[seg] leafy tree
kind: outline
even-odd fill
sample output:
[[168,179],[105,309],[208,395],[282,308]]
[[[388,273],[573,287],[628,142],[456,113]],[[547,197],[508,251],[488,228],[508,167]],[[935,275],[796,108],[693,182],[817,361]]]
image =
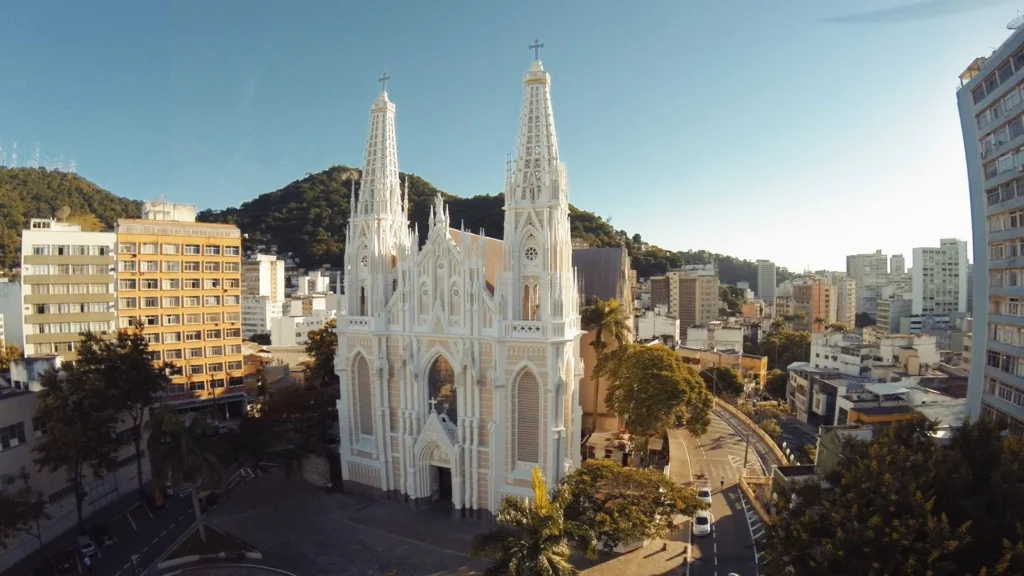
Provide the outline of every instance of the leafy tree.
[[827,322],[827,320],[823,317],[819,316],[814,319],[814,323],[819,329],[819,330],[824,328]]
[[670,426],[682,424],[695,435],[703,435],[710,423],[710,413],[713,406],[713,398],[695,371],[689,367],[670,349],[662,345],[644,346],[626,344],[608,353],[597,365],[594,372],[612,381],[606,396],[606,403],[611,410],[624,419],[626,429],[631,435],[644,439],[650,434],[661,433]]
[[782,370],[777,369],[773,369],[766,376],[765,392],[770,396],[777,399],[785,399],[788,380],[788,373]]
[[273,445],[278,436],[273,420],[264,414],[260,416],[244,416],[239,423],[238,429],[233,436],[235,453],[248,457],[254,470],[257,466],[272,449]]
[[327,453],[326,439],[337,422],[336,389],[311,387],[288,387],[275,392],[264,405],[258,420],[266,419],[272,429],[274,445],[282,449],[286,448],[304,453],[322,455]]
[[739,408],[745,415],[753,421],[767,434],[773,438],[777,438],[781,433],[781,427],[779,422],[785,415],[785,411],[781,405],[775,402],[760,402],[755,405],[748,403],[741,404]]
[[6,371],[10,369],[10,363],[12,360],[16,360],[22,357],[22,352],[19,346],[11,344],[13,345],[6,345],[0,346],[0,371]]
[[91,332],[85,333],[79,346],[76,364],[80,370],[95,372],[104,384],[110,396],[110,408],[116,413],[127,415],[131,421],[132,439],[137,469],[138,491],[140,498],[144,493],[142,462],[142,431],[144,417],[148,409],[156,404],[170,382],[165,368],[154,367],[148,345],[141,331],[137,329],[133,331],[120,330],[114,338],[103,338]]
[[46,509],[47,501],[43,493],[32,488],[29,473],[23,469],[17,474],[7,474],[0,476],[0,549],[5,549],[8,542],[17,532],[34,537],[37,541],[41,550],[44,545],[42,538],[42,523],[51,518]]
[[845,324],[841,322],[834,322],[829,324],[824,328],[829,332],[834,332],[841,333],[845,334],[850,332],[850,328]]
[[701,371],[700,375],[708,390],[717,395],[726,396],[739,396],[744,392],[745,386],[736,371],[728,367],[710,367]]
[[493,558],[494,562],[485,573],[497,576],[577,576],[580,572],[570,563],[569,558],[574,549],[583,550],[592,557],[596,552],[596,539],[592,530],[580,523],[566,518],[566,508],[571,498],[565,485],[556,488],[549,494],[544,478],[536,467],[533,472],[533,500],[508,496],[502,500],[497,516],[498,527],[492,531],[480,534],[474,538],[470,552],[471,556]]
[[623,467],[608,459],[594,459],[583,462],[582,466],[566,477],[563,483],[570,496],[565,511],[566,518],[591,528],[602,546],[609,551],[622,544],[665,537],[673,527],[672,519],[675,514],[694,515],[696,511],[706,509],[707,505],[697,497],[694,489],[681,487],[656,469],[640,469]]
[[769,329],[770,333],[779,333],[785,331],[789,329],[789,323],[786,319],[782,318],[776,318],[772,320]]
[[310,331],[308,335],[308,340],[305,350],[311,359],[305,366],[305,375],[307,382],[323,387],[339,387],[340,381],[334,368],[334,361],[337,349],[337,323],[335,319],[330,319],[322,328]]
[[249,341],[260,345],[267,346],[271,345],[271,338],[269,333],[259,333],[252,336],[248,338],[248,342]]
[[202,541],[207,541],[198,500],[199,488],[202,482],[219,480],[222,469],[218,449],[213,438],[213,432],[206,412],[190,413],[191,421],[186,425],[175,411],[167,405],[153,411],[146,425],[149,435],[147,443],[154,482],[170,481],[175,486],[184,481],[193,484],[191,492],[196,520]]
[[726,310],[733,316],[740,314],[742,305],[745,299],[743,291],[737,287],[721,284],[719,291],[719,297],[725,305]]
[[784,370],[792,363],[810,360],[810,347],[811,337],[809,332],[803,331],[784,331],[777,333],[770,334],[760,341],[760,353],[768,358],[768,368]]
[[[613,339],[620,347],[630,332],[629,321],[624,310],[616,299],[603,300],[595,297],[593,305],[585,308],[581,311],[582,328],[586,331],[594,331],[594,337],[590,344],[594,349],[599,363],[606,352],[609,344],[605,337]],[[593,373],[595,384],[595,393],[594,397],[592,430],[597,430],[600,398],[600,375],[596,369]]]
[[84,484],[87,472],[91,470],[93,476],[100,478],[115,467],[118,444],[114,430],[119,417],[110,407],[109,396],[100,375],[96,371],[80,368],[72,363],[64,363],[60,373],[49,370],[41,378],[42,389],[37,396],[36,418],[46,424],[48,433],[35,443],[33,449],[39,455],[33,460],[41,469],[46,468],[52,473],[64,469],[68,482],[73,486],[79,528],[84,531],[82,504],[86,495]]

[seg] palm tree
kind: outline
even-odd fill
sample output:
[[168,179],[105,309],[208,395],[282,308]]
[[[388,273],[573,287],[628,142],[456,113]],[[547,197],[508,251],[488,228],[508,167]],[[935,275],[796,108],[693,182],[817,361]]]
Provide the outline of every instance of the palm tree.
[[789,322],[784,318],[777,318],[773,319],[770,325],[770,332],[777,333],[787,330],[789,327]]
[[819,316],[814,319],[814,324],[820,329],[825,326],[827,320],[823,317]]
[[[599,363],[607,348],[608,342],[604,339],[611,336],[620,346],[631,331],[625,311],[617,299],[602,300],[595,297],[593,305],[585,308],[581,311],[582,329],[588,331],[595,330],[594,338],[591,344],[595,351]],[[594,377],[595,391],[593,409],[593,423],[591,432],[596,432],[600,399],[600,389],[599,378]]]
[[837,332],[841,333],[846,334],[850,332],[849,327],[845,323],[839,322],[835,322],[830,324],[825,328],[830,332]]
[[470,551],[472,557],[492,557],[496,561],[485,572],[491,576],[576,576],[580,573],[568,560],[574,549],[582,550],[589,556],[595,556],[597,543],[594,533],[584,525],[565,518],[564,510],[570,498],[567,486],[560,486],[548,493],[546,483],[539,469],[533,468],[533,501],[523,498],[507,497],[502,501],[497,517],[498,526],[495,530],[477,535],[474,539]]
[[206,412],[195,412],[187,426],[172,408],[165,406],[153,411],[146,425],[149,433],[147,444],[152,472],[152,476],[158,487],[165,481],[170,481],[173,487],[183,481],[190,482],[195,516],[201,538],[205,542],[206,538],[198,498],[199,487],[203,481],[217,479],[221,471],[221,465],[212,438],[212,430]]

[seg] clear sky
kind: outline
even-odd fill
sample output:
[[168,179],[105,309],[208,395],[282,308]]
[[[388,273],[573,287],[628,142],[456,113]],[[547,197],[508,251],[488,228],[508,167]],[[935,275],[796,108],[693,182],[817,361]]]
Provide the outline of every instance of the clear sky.
[[937,245],[940,237],[971,238],[971,228],[963,148],[955,97],[959,74],[975,56],[986,55],[1009,35],[1004,24],[1016,15],[1015,4],[1000,0],[791,0],[776,2],[743,0],[413,1],[333,2],[242,0],[164,2],[33,0],[0,5],[0,142],[9,156],[15,139],[23,165],[38,142],[44,157],[75,156],[79,173],[117,194],[138,199],[166,198],[205,207],[229,207],[334,164],[361,165],[372,100],[384,69],[390,74],[389,93],[396,105],[400,166],[457,195],[501,192],[506,154],[514,150],[523,74],[530,65],[529,43],[537,37],[547,45],[540,56],[553,77],[553,101],[562,159],[567,163],[571,203],[613,219],[613,225],[669,249],[706,249],[747,258],[768,258],[792,269],[845,268],[845,254],[881,249],[910,256],[912,246]]

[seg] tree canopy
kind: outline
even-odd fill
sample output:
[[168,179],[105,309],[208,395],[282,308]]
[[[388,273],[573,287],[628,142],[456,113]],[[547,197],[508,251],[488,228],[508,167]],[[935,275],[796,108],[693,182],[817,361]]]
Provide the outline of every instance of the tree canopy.
[[337,387],[340,382],[334,367],[334,361],[337,349],[338,340],[336,330],[338,322],[334,319],[329,319],[322,328],[310,331],[305,349],[306,353],[310,358],[304,369],[306,381],[311,384],[323,387]]
[[773,398],[780,399],[785,399],[788,380],[788,372],[778,369],[773,369],[767,374],[766,378],[764,391]]
[[728,367],[719,366],[706,368],[700,371],[700,376],[709,391],[713,394],[720,396],[731,396],[735,397],[741,395],[746,387],[736,371]]
[[877,430],[873,442],[850,440],[843,443],[843,455],[823,482],[806,482],[778,491],[774,507],[778,518],[767,527],[765,572],[805,576],[833,574],[979,575],[1020,574],[1024,569],[1024,531],[1021,527],[1024,498],[1024,440],[1018,437],[1001,438],[997,426],[987,421],[969,424],[957,431],[949,444],[939,448],[929,434],[935,426],[922,417]]
[[811,332],[783,330],[770,333],[759,342],[758,354],[767,357],[769,370],[779,369],[784,371],[792,362],[807,362],[810,358]]

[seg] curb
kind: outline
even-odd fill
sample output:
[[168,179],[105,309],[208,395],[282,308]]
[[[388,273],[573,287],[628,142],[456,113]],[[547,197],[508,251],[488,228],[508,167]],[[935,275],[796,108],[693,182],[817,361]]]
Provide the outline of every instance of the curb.
[[185,556],[157,563],[157,568],[160,570],[193,564],[199,562],[211,560],[224,560],[228,559],[245,560],[262,560],[262,554],[257,551],[252,552],[237,552],[231,553],[223,552],[215,554]]

